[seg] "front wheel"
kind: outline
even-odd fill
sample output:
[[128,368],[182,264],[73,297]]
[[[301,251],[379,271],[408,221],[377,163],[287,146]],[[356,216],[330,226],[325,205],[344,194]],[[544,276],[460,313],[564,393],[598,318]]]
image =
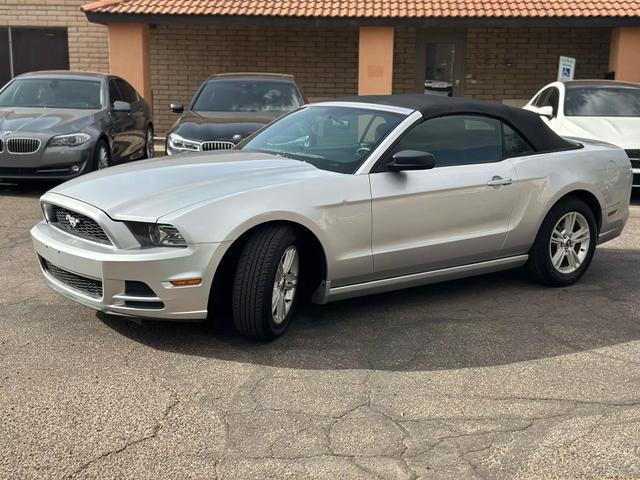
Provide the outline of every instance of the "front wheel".
[[597,241],[597,226],[594,214],[590,207],[580,199],[572,198],[563,201],[552,208],[542,224],[531,252],[527,268],[534,278],[544,284],[552,286],[565,286],[570,285],[578,281],[588,268],[594,255]]
[[256,231],[249,239],[240,254],[234,280],[232,300],[233,319],[237,331],[243,335],[256,340],[265,341],[273,340],[283,334],[287,328],[294,313],[298,297],[298,285],[301,267],[300,252],[295,231],[291,227],[280,225],[271,225]]
[[99,140],[95,151],[94,166],[94,170],[101,170],[107,168],[111,165],[111,158],[109,148],[104,140]]
[[154,157],[154,133],[153,128],[150,124],[146,130],[145,137],[145,158],[150,159]]

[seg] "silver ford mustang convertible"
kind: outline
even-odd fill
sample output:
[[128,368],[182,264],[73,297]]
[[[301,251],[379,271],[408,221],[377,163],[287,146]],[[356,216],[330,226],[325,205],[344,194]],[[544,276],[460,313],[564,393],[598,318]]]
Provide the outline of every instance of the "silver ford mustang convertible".
[[273,340],[285,331],[298,304],[308,299],[320,303],[450,279],[524,266],[536,280],[553,287],[574,284],[590,266],[596,245],[619,236],[628,218],[632,173],[625,151],[605,143],[564,139],[552,132],[534,113],[497,104],[429,96],[403,95],[354,98],[305,106],[273,122],[228,152],[177,156],[119,166],[67,182],[46,193],[40,200],[45,219],[30,232],[46,282],[56,292],[85,305],[111,314],[175,320],[219,319],[230,314],[239,333],[258,340]]

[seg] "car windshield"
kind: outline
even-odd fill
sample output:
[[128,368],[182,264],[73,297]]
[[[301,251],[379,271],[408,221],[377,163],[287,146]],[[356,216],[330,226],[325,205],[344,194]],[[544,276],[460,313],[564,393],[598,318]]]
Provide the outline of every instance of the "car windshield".
[[85,80],[50,78],[27,78],[23,79],[17,79],[10,83],[0,94],[0,107],[35,107],[81,109],[101,109],[101,82],[96,80]]
[[640,88],[623,86],[570,86],[566,88],[565,107],[565,116],[592,116],[615,117],[640,117]]
[[198,95],[192,107],[192,111],[219,112],[272,112],[279,113],[291,111],[302,105],[303,101],[297,88],[292,82],[284,81],[277,81],[230,79],[221,80],[215,79],[207,82]]
[[278,120],[237,147],[243,150],[270,153],[307,162],[321,169],[340,173],[353,174],[363,162],[369,154],[406,116],[400,114],[364,108],[336,106],[324,106],[320,105],[301,109]]

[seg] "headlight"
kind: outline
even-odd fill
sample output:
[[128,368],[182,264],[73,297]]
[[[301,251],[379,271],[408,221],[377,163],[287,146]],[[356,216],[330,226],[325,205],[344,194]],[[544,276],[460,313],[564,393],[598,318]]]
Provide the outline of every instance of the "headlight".
[[177,228],[171,225],[165,224],[146,223],[138,222],[127,222],[127,225],[138,241],[143,247],[154,246],[183,247],[187,245],[184,238]]
[[197,141],[191,140],[186,139],[175,133],[173,133],[168,136],[168,152],[174,151],[201,151],[201,143]]
[[70,147],[80,145],[88,142],[91,138],[90,134],[82,133],[78,133],[64,135],[60,135],[52,138],[49,143],[49,146],[63,146]]

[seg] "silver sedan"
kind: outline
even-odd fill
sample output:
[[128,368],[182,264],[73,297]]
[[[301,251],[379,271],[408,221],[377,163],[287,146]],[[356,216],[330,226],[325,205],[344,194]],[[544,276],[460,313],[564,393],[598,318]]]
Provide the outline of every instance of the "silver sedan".
[[597,245],[619,236],[628,217],[632,178],[629,160],[623,150],[604,143],[565,139],[552,132],[534,113],[497,104],[417,95],[352,98],[305,106],[262,129],[229,152],[158,159],[120,166],[72,180],[46,193],[41,200],[45,219],[30,232],[46,283],[60,294],[97,310],[127,316],[175,320],[216,320],[230,316],[239,332],[254,339],[271,340],[285,332],[299,303],[308,300],[318,303],[524,266],[537,281],[552,286],[572,285],[587,271]]

